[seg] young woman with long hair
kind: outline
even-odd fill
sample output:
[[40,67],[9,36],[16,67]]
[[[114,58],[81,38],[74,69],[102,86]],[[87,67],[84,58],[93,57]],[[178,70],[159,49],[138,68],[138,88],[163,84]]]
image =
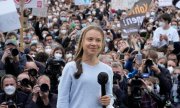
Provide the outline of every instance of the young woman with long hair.
[[[57,108],[102,108],[102,106],[106,106],[110,107],[111,105],[112,99],[113,73],[111,67],[99,61],[98,57],[100,53],[104,50],[104,35],[103,30],[99,27],[92,25],[89,26],[85,28],[84,28],[80,37],[77,50],[74,61],[67,63],[63,70],[60,82],[58,88],[58,93]],[[101,86],[97,81],[97,77],[100,72],[106,72],[108,75],[108,79],[109,79],[106,85],[106,94],[108,95],[102,96],[101,95]]]

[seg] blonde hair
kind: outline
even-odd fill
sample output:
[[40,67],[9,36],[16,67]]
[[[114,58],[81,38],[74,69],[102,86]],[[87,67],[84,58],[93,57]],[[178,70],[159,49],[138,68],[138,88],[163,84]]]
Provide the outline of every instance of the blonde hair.
[[74,60],[76,63],[77,68],[78,70],[74,75],[74,76],[77,80],[83,72],[82,70],[82,66],[81,62],[83,54],[83,47],[82,43],[83,45],[83,40],[88,31],[93,30],[99,31],[101,34],[103,39],[102,42],[103,43],[102,47],[101,52],[104,48],[103,47],[105,46],[104,43],[104,34],[103,30],[99,27],[94,25],[90,25],[88,26],[82,30],[82,32],[80,36],[79,43],[78,41],[78,46],[75,56]]

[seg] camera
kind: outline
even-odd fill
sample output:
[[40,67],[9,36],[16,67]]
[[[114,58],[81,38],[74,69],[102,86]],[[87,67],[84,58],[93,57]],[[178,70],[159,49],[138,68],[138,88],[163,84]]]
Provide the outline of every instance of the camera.
[[32,68],[33,69],[30,69],[28,70],[28,74],[33,77],[37,76],[37,70]]
[[5,103],[8,105],[8,108],[16,108],[16,105],[14,101],[10,99],[10,100]]
[[149,74],[148,73],[144,73],[142,74],[137,74],[135,77],[135,79],[132,79],[130,86],[131,86],[131,93],[134,100],[139,102],[140,101],[142,97],[141,96],[142,91],[141,86],[142,88],[143,82],[140,80],[144,78],[149,78]]
[[48,75],[58,75],[59,76],[60,75],[61,77],[61,73],[62,67],[66,66],[65,65],[65,61],[63,59],[57,60],[58,59],[53,59],[49,61],[46,66],[47,70],[48,71],[46,71]]
[[150,67],[154,65],[152,60],[148,59],[145,61],[145,66],[148,67]]
[[117,74],[119,73],[114,72],[113,80],[113,84],[117,84],[118,83],[116,82],[121,80],[121,75]]
[[30,86],[30,81],[26,78],[22,79],[20,82],[21,86],[28,87],[29,84]]
[[48,92],[49,90],[49,86],[47,84],[43,84],[40,86],[40,90],[43,92]]
[[19,53],[18,49],[14,48],[15,49],[10,49],[12,56],[17,56]]

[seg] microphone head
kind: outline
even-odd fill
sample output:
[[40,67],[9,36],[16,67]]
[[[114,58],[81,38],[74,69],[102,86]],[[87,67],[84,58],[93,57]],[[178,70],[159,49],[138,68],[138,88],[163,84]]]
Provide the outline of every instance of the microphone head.
[[108,79],[108,74],[105,72],[101,72],[100,74],[99,72],[98,79],[98,83],[101,85],[105,85],[107,83]]

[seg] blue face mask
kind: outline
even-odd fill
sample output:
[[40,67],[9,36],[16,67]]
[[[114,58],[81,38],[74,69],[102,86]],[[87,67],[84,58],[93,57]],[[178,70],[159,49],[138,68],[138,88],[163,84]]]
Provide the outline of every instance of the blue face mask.
[[86,24],[81,24],[81,25],[83,28],[86,27]]
[[165,65],[163,64],[158,64],[159,66],[165,68]]
[[177,29],[177,26],[173,25],[172,27],[175,29]]
[[66,21],[67,19],[64,17],[60,17],[61,22],[62,21]]

